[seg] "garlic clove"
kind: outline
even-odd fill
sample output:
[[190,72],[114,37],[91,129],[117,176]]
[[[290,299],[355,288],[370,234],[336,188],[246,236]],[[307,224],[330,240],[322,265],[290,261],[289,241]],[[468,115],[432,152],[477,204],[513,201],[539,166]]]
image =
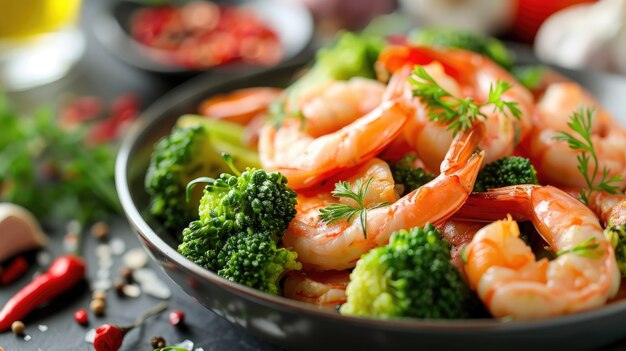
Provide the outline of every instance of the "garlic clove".
[[1,262],[21,252],[28,250],[42,247],[47,244],[47,238],[36,219],[29,211],[22,207],[11,203],[0,203],[0,262]]

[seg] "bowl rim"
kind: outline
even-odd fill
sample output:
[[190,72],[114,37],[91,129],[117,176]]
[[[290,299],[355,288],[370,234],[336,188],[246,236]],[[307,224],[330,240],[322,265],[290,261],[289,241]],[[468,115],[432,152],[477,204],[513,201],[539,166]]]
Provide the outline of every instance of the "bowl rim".
[[230,281],[190,261],[163,240],[144,219],[132,199],[127,178],[132,154],[147,127],[167,117],[160,112],[172,106],[192,94],[199,94],[203,91],[214,90],[225,84],[240,84],[253,77],[260,75],[280,73],[285,70],[303,66],[299,63],[291,63],[272,68],[265,71],[246,74],[235,78],[210,76],[206,74],[197,76],[169,91],[150,106],[135,120],[123,139],[116,159],[115,170],[115,179],[117,192],[126,217],[142,240],[142,244],[149,243],[163,255],[180,267],[212,283],[255,302],[260,303],[275,309],[289,310],[296,312],[310,314],[331,319],[335,322],[359,324],[363,326],[374,326],[382,330],[391,329],[411,332],[418,330],[445,334],[446,332],[484,330],[501,332],[526,331],[587,322],[612,315],[626,312],[626,300],[616,301],[597,309],[561,316],[535,320],[477,319],[420,319],[412,318],[390,319],[379,319],[368,317],[358,317],[342,315],[331,309],[322,309],[306,303],[267,293]]

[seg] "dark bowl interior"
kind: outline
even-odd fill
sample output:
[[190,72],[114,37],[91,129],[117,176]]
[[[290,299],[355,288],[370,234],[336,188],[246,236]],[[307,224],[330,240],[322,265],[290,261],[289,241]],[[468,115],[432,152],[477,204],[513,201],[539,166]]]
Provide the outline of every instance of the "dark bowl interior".
[[[212,76],[199,76],[169,93],[148,109],[127,135],[117,160],[116,177],[118,193],[129,221],[144,245],[168,275],[187,293],[208,309],[259,336],[279,345],[300,349],[343,349],[347,347],[371,349],[419,349],[544,350],[566,349],[573,350],[587,350],[608,344],[626,336],[626,301],[618,301],[593,311],[551,319],[527,322],[506,322],[489,319],[477,320],[397,320],[385,321],[342,316],[333,311],[321,310],[306,304],[267,294],[230,282],[192,263],[176,252],[177,243],[175,236],[162,230],[146,211],[148,200],[142,184],[153,144],[168,132],[180,115],[195,111],[201,100],[211,95],[245,87],[262,86],[285,86],[301,66],[288,66],[236,79],[218,81]],[[626,94],[626,79],[594,73],[563,71],[568,75],[595,93],[615,116],[626,117],[626,104],[619,102]]]
[[[191,74],[206,71],[217,73],[228,74],[259,71],[267,67],[250,65],[239,62],[228,63],[205,69],[195,69],[167,63],[169,54],[162,50],[151,48],[132,39],[130,27],[132,17],[136,10],[146,7],[146,4],[127,0],[112,0],[103,9],[95,20],[94,29],[95,35],[102,44],[117,57],[128,64],[147,71],[169,74]],[[313,36],[314,25],[311,15],[305,7],[297,3],[286,3],[280,0],[253,1],[245,0],[214,0],[214,2],[248,6],[278,34],[284,51],[282,61],[287,61],[299,54],[309,46]]]

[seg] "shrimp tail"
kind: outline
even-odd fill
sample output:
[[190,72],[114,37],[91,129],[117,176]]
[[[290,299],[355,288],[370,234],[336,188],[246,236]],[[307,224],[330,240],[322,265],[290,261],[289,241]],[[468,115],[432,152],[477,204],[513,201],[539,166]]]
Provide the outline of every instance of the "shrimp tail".
[[441,173],[446,174],[452,174],[467,166],[475,155],[481,153],[479,145],[485,136],[486,130],[484,124],[479,122],[466,132],[459,135],[454,139],[441,165]]

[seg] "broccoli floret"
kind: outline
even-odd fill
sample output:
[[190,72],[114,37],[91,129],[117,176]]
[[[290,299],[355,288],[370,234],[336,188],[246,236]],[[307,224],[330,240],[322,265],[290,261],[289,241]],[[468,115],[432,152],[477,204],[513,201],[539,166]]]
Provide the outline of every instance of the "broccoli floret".
[[231,227],[237,232],[251,227],[257,231],[267,231],[279,238],[295,215],[296,193],[286,186],[287,180],[280,172],[268,172],[257,169],[249,169],[237,176],[224,173],[204,188],[204,194],[200,202],[199,211],[200,219],[204,221],[215,219],[220,219],[225,227]]
[[545,74],[548,70],[548,68],[544,66],[516,66],[511,69],[513,74],[520,83],[530,90],[537,89],[541,84]]
[[434,28],[429,29],[417,30],[409,35],[411,42],[421,45],[427,45],[439,47],[444,47],[457,48],[475,52],[488,57],[496,63],[509,71],[513,65],[515,60],[513,56],[500,41],[494,38],[454,29]]
[[372,250],[362,256],[350,276],[350,282],[346,290],[347,302],[339,309],[342,314],[384,318],[405,317],[440,319],[461,318],[468,316],[468,308],[471,294],[458,272],[450,263],[450,250],[440,233],[433,225],[429,224],[422,228],[413,228],[409,230],[401,230],[392,234],[390,241],[387,245]]
[[415,167],[416,156],[413,154],[409,154],[397,162],[390,165],[391,172],[395,183],[404,186],[402,196],[403,196],[418,188],[434,179],[435,175],[425,171],[423,168]]
[[317,52],[315,63],[308,72],[289,87],[287,91],[289,99],[293,99],[300,95],[305,93],[308,89],[313,88],[328,81],[337,80],[347,80],[354,77],[376,78],[374,65],[385,44],[384,38],[376,36],[344,32],[339,37],[336,43],[331,47],[321,49]]
[[476,192],[483,192],[489,189],[521,184],[538,184],[537,175],[536,171],[529,159],[516,156],[502,158],[487,165],[478,174],[473,191]]
[[199,220],[191,222],[183,232],[183,240],[178,248],[179,252],[194,262],[230,280],[267,292],[277,294],[279,290],[279,280],[286,271],[301,269],[301,265],[296,260],[297,254],[289,248],[277,248],[284,231],[295,216],[296,193],[288,187],[286,178],[279,173],[249,168],[241,174],[232,165],[232,160],[225,158],[237,175],[222,173],[218,179],[202,178],[191,183],[202,181],[210,183],[205,187],[199,208]]
[[301,269],[301,265],[297,260],[297,253],[289,249],[283,248],[278,248],[272,238],[272,233],[268,232],[248,233],[230,236],[218,256],[219,269],[218,274],[230,280],[273,294],[279,294],[279,283],[280,279],[286,271]]
[[626,276],[626,224],[621,224],[619,225],[610,225],[606,228],[604,232],[606,239],[610,242],[614,249],[615,257],[622,276]]
[[[145,188],[151,199],[150,211],[153,216],[161,221],[166,228],[179,231],[192,221],[198,218],[196,210],[198,202],[202,194],[200,189],[194,193],[193,200],[189,202],[185,201],[185,188],[190,181],[201,176],[215,176],[228,170],[228,166],[223,161],[220,156],[222,151],[227,151],[232,154],[238,167],[259,166],[258,156],[250,157],[251,151],[245,149],[241,144],[244,132],[243,127],[226,122],[208,120],[184,116],[170,134],[160,140],[155,146],[145,180]],[[232,135],[240,135],[239,141]]]

